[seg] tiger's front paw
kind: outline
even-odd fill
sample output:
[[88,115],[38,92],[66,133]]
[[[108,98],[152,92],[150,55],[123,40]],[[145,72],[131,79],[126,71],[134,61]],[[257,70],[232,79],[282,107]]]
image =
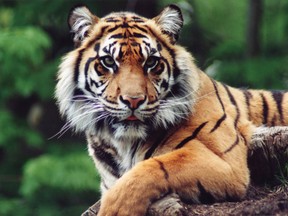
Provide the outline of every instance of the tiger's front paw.
[[101,200],[100,210],[98,214],[100,216],[133,216],[144,216],[149,206],[153,200],[159,199],[161,195],[167,192],[169,187],[168,188],[167,180],[163,177],[163,173],[154,167],[153,164],[156,160],[147,161],[139,163],[131,170],[125,174],[117,181],[115,185],[104,194]]
[[98,216],[132,216],[130,215],[137,216],[144,216],[146,213],[149,204],[146,200],[142,200],[141,194],[139,194],[135,191],[131,193],[131,190],[128,188],[123,187],[123,188],[114,187],[111,189],[102,197],[101,202],[100,210],[99,211]]

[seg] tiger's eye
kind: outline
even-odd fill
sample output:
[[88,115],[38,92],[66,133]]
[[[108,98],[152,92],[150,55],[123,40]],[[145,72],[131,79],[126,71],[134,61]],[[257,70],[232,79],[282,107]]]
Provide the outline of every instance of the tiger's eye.
[[152,56],[148,57],[148,58],[145,63],[145,66],[152,69],[153,68],[157,65],[159,61],[158,57]]
[[114,67],[115,63],[114,59],[110,56],[105,56],[101,59],[101,63],[106,67],[110,68]]

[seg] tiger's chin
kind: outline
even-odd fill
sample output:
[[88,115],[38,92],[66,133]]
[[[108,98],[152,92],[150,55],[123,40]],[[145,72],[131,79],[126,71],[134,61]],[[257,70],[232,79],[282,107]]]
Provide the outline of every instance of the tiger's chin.
[[147,138],[148,132],[148,125],[138,120],[132,120],[134,121],[129,120],[125,120],[125,121],[118,122],[111,125],[110,126],[113,132],[113,135],[115,139],[126,141],[134,142],[138,140],[144,140]]

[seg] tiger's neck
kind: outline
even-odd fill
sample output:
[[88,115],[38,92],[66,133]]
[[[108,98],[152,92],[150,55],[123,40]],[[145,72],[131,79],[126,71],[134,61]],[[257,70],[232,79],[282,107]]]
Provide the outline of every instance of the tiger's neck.
[[172,126],[168,129],[159,128],[153,131],[150,131],[146,139],[129,139],[116,139],[113,134],[110,130],[101,130],[101,133],[97,132],[87,132],[86,135],[88,143],[88,150],[90,155],[93,159],[102,180],[101,185],[102,194],[103,193],[113,186],[117,179],[118,179],[125,173],[129,170],[137,163],[144,160],[156,155],[160,155],[168,151],[172,151],[174,146],[169,146],[167,144],[173,135],[182,125],[175,125],[177,126]]

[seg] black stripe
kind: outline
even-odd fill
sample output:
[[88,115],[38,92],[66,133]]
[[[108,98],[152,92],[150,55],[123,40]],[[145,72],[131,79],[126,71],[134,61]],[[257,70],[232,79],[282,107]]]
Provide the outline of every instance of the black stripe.
[[[156,112],[156,111],[159,106],[160,105],[156,106],[152,108],[143,109],[143,112],[152,112],[150,111]],[[148,104],[154,104],[152,103],[154,102],[150,103]]]
[[74,71],[74,83],[77,84],[78,82],[78,80],[80,72],[79,68],[80,66],[81,61],[83,56],[83,51],[84,53],[85,49],[84,47],[83,49],[79,50],[78,55],[75,66]]
[[[107,110],[116,111],[123,111],[123,109],[119,108],[114,108],[107,105],[106,104],[106,108]],[[113,104],[115,104],[114,102]]]
[[[171,88],[166,97],[166,98],[170,98],[173,99],[178,98],[187,97],[187,95],[191,94],[191,92],[187,92],[187,90],[183,84],[179,82],[171,86]],[[160,95],[160,94],[161,93],[157,94]]]
[[97,54],[98,55],[99,55],[100,43],[96,43],[94,47],[94,49]]
[[284,92],[278,91],[272,91],[271,93],[275,102],[276,102],[278,111],[279,112],[280,120],[282,124],[284,123],[283,114],[282,103],[284,95]]
[[144,21],[142,18],[135,16],[133,16],[132,18],[134,22],[141,23],[145,22]]
[[102,86],[104,84],[106,84],[102,81],[97,82],[90,78],[90,80],[91,86],[95,85],[96,88],[98,88]]
[[169,86],[168,82],[164,79],[163,78],[162,84],[161,82],[160,88],[164,88],[164,91],[168,91],[167,90]]
[[161,171],[163,171],[165,179],[168,180],[169,176],[169,174],[164,165],[164,163],[159,160],[158,160],[154,158],[155,161],[159,164]]
[[149,33],[148,32],[145,28],[143,28],[137,25],[133,25],[133,27],[134,27],[141,31],[145,33]]
[[140,44],[133,40],[131,40],[130,44],[132,47],[136,47],[140,46]]
[[199,190],[200,194],[199,192],[199,201],[204,204],[210,204],[215,202],[216,201],[213,195],[206,190],[199,180],[197,182],[197,186]]
[[112,28],[108,29],[109,34],[111,32],[112,32],[121,27],[120,25],[116,25]]
[[156,140],[152,145],[147,151],[145,154],[144,158],[145,160],[151,157],[153,153],[154,153],[157,147],[162,143],[163,143],[162,141],[165,137],[167,134],[167,132],[163,131],[164,132],[160,132],[158,135],[158,138]]
[[248,90],[244,90],[242,91],[244,95],[247,108],[248,116],[249,121],[251,118],[250,104],[250,100],[252,97],[251,91],[250,93]]
[[78,100],[83,100],[87,99],[84,92],[80,89],[79,88],[75,88],[73,92],[73,96],[71,101],[72,103]]
[[210,133],[214,132],[221,124],[226,118],[227,117],[224,105],[219,94],[218,88],[217,87],[217,83],[213,80],[211,80],[213,84],[217,98],[221,106],[223,113],[222,117],[219,119],[218,120],[214,126],[211,130]]
[[133,33],[133,37],[140,38],[147,38],[147,36],[139,33]]
[[92,91],[88,82],[88,73],[89,67],[91,63],[92,62],[96,60],[98,56],[98,54],[94,57],[92,57],[88,59],[85,65],[84,74],[85,72],[85,89],[88,91],[93,93],[95,92],[92,92]]
[[105,150],[103,146],[98,146],[92,145],[92,146],[94,150],[94,154],[95,156],[100,162],[105,164],[111,174],[117,178],[120,178],[120,172],[119,165],[116,161],[112,154],[106,151]]
[[126,37],[122,34],[124,33],[120,33],[110,36],[111,37],[109,39],[113,38],[114,39],[121,39]]
[[135,142],[132,146],[131,151],[132,149],[131,153],[132,151],[131,158],[134,159],[135,157],[135,155],[139,147],[142,143],[139,141],[140,142]]
[[225,108],[222,100],[221,100],[217,86],[217,83],[213,80],[211,80],[213,84],[216,94],[217,98],[221,105],[223,111],[225,112]]
[[[240,113],[239,108],[236,102],[234,97],[228,87],[224,83],[223,85],[227,93],[231,103],[233,104],[236,110],[236,117],[234,121],[234,126],[237,132],[237,125],[240,117]],[[226,150],[224,151],[224,155],[225,154],[231,151],[235,146],[239,144],[239,137],[237,133],[236,135],[236,139],[232,145]]]
[[218,120],[214,126],[211,130],[210,133],[214,132],[221,124],[226,118],[227,116],[225,112],[219,120],[218,118]]
[[142,49],[142,48],[139,44],[139,53],[142,58],[144,57]]
[[159,52],[163,49],[162,48],[161,44],[157,41],[157,48]]
[[[116,50],[116,47],[113,48],[111,54],[112,52],[112,56],[115,52]],[[116,69],[114,68],[113,68],[114,70]]]
[[155,48],[151,48],[150,55],[152,55],[156,53],[157,51]]
[[176,147],[175,149],[178,149],[182,147],[188,142],[196,138],[198,134],[204,127],[208,122],[204,122],[195,129],[191,136],[187,137],[180,142]]
[[[102,96],[103,92],[104,93],[108,86],[108,84],[101,90],[103,91],[99,94],[98,95],[98,96]],[[105,81],[104,84],[106,83]]]
[[111,54],[110,53],[107,47],[103,47],[102,50],[104,52],[107,54]]
[[107,185],[106,184],[102,178],[101,181],[101,182],[104,188],[107,190],[109,189]]
[[[158,97],[160,94],[160,93],[156,87],[155,86],[154,84],[153,87],[155,91],[157,94]],[[158,83],[155,84],[158,85]],[[155,82],[154,81],[154,83],[155,83]]]
[[[116,51],[114,50],[111,51],[112,47],[117,43],[117,41],[113,41],[115,42],[109,44],[109,46],[108,50],[111,55],[114,55],[112,54]],[[115,50],[115,47],[114,48]]]
[[127,23],[128,22],[122,22],[124,23],[120,26],[123,28],[134,28]]
[[240,135],[244,141],[244,143],[247,147],[248,143],[246,137],[240,132],[239,131]]
[[263,117],[262,123],[265,125],[268,123],[268,119],[269,107],[266,99],[263,93],[259,94],[261,95],[262,101]]
[[107,22],[120,22],[120,20],[118,19],[113,18],[115,17],[109,17],[104,20]]
[[231,151],[235,146],[239,144],[239,137],[240,136],[236,135],[236,139],[232,145],[227,149],[223,152],[225,154]]
[[240,117],[240,113],[239,108],[236,102],[234,97],[227,86],[224,84],[223,85],[229,97],[230,101],[234,106],[236,110],[236,117],[234,121],[234,127],[237,128],[237,125]]
[[[142,42],[148,47],[150,48],[151,47],[150,43],[147,42],[143,40]],[[147,50],[147,52],[148,52],[148,51]]]

